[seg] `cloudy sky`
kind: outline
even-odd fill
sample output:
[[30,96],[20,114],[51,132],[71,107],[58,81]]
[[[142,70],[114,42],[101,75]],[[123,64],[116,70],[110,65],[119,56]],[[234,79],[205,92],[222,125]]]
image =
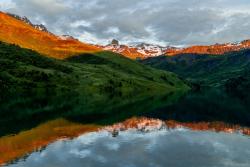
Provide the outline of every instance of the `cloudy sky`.
[[208,44],[230,42],[241,41],[239,40],[250,39],[250,0],[154,0],[63,0],[0,0],[0,10],[17,14],[23,16],[27,16],[32,22],[45,24],[50,31],[57,34],[68,34],[78,38],[83,41],[93,43],[106,44],[113,38],[117,39],[123,43],[140,42],[152,43],[164,45],[181,45]]

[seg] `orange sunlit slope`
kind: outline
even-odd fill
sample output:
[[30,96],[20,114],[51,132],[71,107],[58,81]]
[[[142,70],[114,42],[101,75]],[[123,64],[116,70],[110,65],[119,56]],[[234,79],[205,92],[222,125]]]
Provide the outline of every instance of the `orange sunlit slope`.
[[34,50],[42,54],[52,57],[62,59],[79,53],[94,52],[100,51],[100,49],[92,45],[83,43],[75,39],[63,39],[55,35],[36,29],[30,25],[29,25],[24,22],[14,18],[0,11],[0,41],[9,43],[16,44],[22,47]]

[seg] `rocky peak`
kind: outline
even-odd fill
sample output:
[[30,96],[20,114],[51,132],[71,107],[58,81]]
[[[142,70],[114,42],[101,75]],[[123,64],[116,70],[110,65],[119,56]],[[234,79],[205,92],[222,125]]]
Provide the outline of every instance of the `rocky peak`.
[[119,45],[119,41],[115,39],[114,38],[111,42],[111,45]]
[[32,24],[30,20],[26,17],[25,16],[23,17],[19,16],[15,14],[9,13],[7,13],[8,15],[17,19],[26,23],[27,24],[31,25]]
[[241,42],[237,42],[221,44],[217,43],[213,45],[197,45],[185,47],[169,46],[163,46],[145,43],[135,43],[128,45],[123,45],[119,44],[119,41],[115,40],[112,40],[111,44],[104,46],[97,46],[100,48],[118,53],[130,58],[135,59],[140,58],[144,59],[150,57],[160,56],[163,55],[174,56],[180,54],[206,54],[217,55],[221,55],[228,52],[237,51],[244,49],[249,49],[250,47],[250,40],[245,40]]
[[14,18],[23,22],[29,25],[30,25],[36,29],[42,31],[49,33],[50,33],[46,27],[42,24],[33,24],[28,18],[24,16],[22,17],[18,15],[10,13],[7,13],[9,16],[14,17]]
[[67,35],[60,35],[62,36],[58,36],[63,40],[78,40],[73,37],[74,36]]
[[41,31],[48,32],[47,28],[42,24],[36,24],[38,25],[33,25],[33,27]]

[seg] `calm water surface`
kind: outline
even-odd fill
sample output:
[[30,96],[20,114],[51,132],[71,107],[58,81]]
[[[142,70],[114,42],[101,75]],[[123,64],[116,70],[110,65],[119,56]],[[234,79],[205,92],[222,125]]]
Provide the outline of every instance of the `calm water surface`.
[[[173,120],[184,123],[215,122],[221,122],[244,127],[250,127],[250,97],[234,96],[222,92],[218,90],[214,90],[206,92],[191,92],[187,94],[179,92],[156,96],[157,95],[141,95],[125,97],[114,97],[103,95],[98,95],[86,96],[74,92],[67,94],[45,93],[41,95],[32,94],[25,98],[21,97],[6,99],[6,101],[0,101],[0,162],[7,163],[28,154],[30,155],[6,166],[15,167],[112,167],[162,167],[234,167],[250,167],[250,141],[249,136],[244,136],[240,134],[234,134],[218,133],[206,131],[194,131],[182,129],[174,130],[157,130],[146,133],[134,130],[123,131],[118,136],[114,138],[106,131],[85,134],[72,140],[65,140],[55,141],[63,136],[69,137],[74,136],[80,132],[90,132],[86,130],[81,130],[82,126],[92,124],[99,126],[111,125],[128,119],[134,117],[144,117],[165,120]],[[39,152],[32,152],[39,148],[47,145],[50,144]],[[49,138],[54,136],[53,140]]]
[[205,131],[193,131],[185,129],[164,130],[160,130],[148,132],[142,132],[135,130],[129,130],[122,132],[115,138],[105,131],[86,134],[72,140],[61,140],[51,144],[41,151],[33,153],[25,159],[17,161],[16,164],[9,165],[9,167],[83,167],[110,167],[114,166],[121,167],[167,167],[165,166],[178,167],[188,166],[197,167],[249,167],[250,163],[250,137],[239,134],[220,133]]

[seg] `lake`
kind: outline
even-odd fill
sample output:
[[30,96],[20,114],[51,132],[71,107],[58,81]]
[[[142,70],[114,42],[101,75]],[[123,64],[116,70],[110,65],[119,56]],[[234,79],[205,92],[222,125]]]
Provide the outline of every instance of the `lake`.
[[166,94],[134,95],[129,96],[95,95],[87,95],[74,92],[43,92],[35,91],[26,96],[18,96],[1,99],[0,122],[0,163],[9,166],[27,166],[31,167],[62,166],[112,166],[184,166],[223,166],[241,167],[249,166],[250,154],[250,124],[249,99],[231,95],[215,89],[203,92],[174,92]]

